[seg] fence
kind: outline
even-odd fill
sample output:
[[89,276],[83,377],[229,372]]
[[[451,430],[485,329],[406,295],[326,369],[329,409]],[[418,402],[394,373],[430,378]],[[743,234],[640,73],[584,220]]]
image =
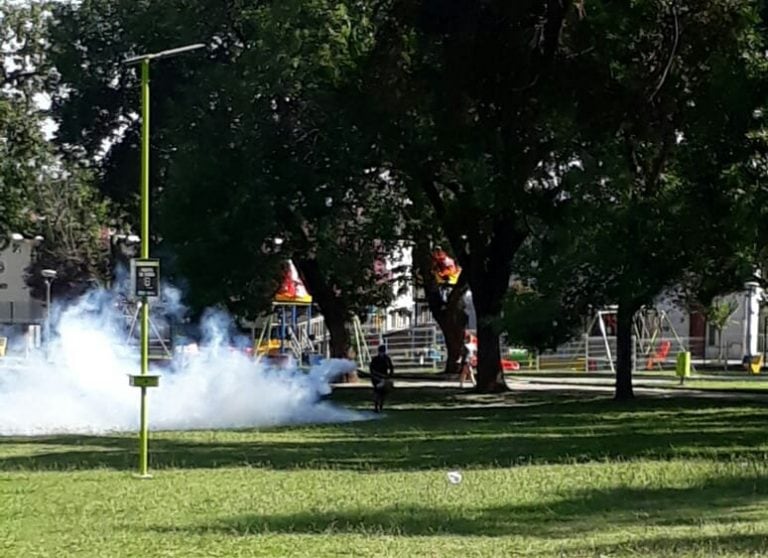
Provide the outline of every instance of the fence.
[[[562,345],[555,350],[540,352],[526,362],[520,362],[520,369],[524,371],[558,371],[611,373],[615,371],[617,349],[615,336],[585,336]],[[661,337],[641,338],[633,337],[632,346],[633,350],[632,359],[635,371],[669,371],[674,370],[678,352],[689,351],[695,355],[699,354],[703,345],[703,338],[665,336]]]
[[378,346],[382,344],[387,347],[387,352],[392,359],[395,367],[401,370],[406,369],[438,370],[443,368],[446,357],[445,345],[442,333],[438,327],[433,325],[426,325],[388,331],[383,331],[378,328],[366,326],[362,327],[363,337],[372,354],[376,351]]
[[[374,354],[380,343],[385,345],[398,370],[435,371],[444,369],[447,353],[442,332],[434,322],[421,325],[413,325],[413,321],[407,316],[387,320],[384,315],[373,315],[367,323],[357,326],[359,330],[351,331],[352,347],[356,355],[370,353]],[[538,352],[508,345],[502,341],[502,363],[508,372],[555,372],[611,373],[615,371],[617,351],[615,336],[584,335],[559,346],[556,350]],[[695,363],[701,363],[704,356],[705,338],[679,337],[672,332],[657,336],[643,337],[633,336],[632,346],[634,367],[636,371],[674,371],[677,354],[682,351],[691,351]],[[297,339],[311,340],[315,351],[329,355],[329,336],[322,317],[316,317],[298,324]],[[762,335],[760,341],[761,351],[766,343]],[[426,312],[426,305],[418,309]]]

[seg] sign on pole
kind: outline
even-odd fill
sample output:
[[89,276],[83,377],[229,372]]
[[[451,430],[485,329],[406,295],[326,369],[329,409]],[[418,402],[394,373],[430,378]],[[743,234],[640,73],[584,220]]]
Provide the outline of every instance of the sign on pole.
[[147,297],[151,298],[159,296],[160,280],[160,263],[158,259],[133,259],[131,262],[131,293],[137,298]]

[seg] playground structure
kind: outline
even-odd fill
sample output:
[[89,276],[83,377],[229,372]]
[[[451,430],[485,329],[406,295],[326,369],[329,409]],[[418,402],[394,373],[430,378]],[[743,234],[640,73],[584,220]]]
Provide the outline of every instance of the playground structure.
[[[329,355],[329,336],[322,317],[314,317],[312,300],[292,262],[288,260],[284,263],[280,288],[274,297],[270,311],[252,328],[253,352],[256,360],[267,359],[279,364],[290,358],[303,365],[310,365]],[[368,322],[364,325],[356,315],[348,325],[350,341],[349,359],[355,361],[359,370],[366,371],[372,356],[373,349],[382,344],[388,347],[396,359],[408,361],[409,366],[436,366],[442,357],[443,338],[432,324],[413,332],[408,326],[386,331],[386,319],[382,320],[379,313],[372,311]],[[445,299],[457,282],[460,269],[444,251],[437,249],[433,254],[432,271]]]
[[[253,353],[257,361],[266,359],[278,365],[286,364],[291,358],[302,365],[311,365],[319,360],[318,347],[315,341],[317,336],[313,330],[312,298],[307,291],[293,263],[289,260],[283,263],[281,284],[273,299],[270,312],[262,318],[260,327],[253,329]],[[258,328],[259,334],[255,336]]]
[[308,303],[280,302],[274,301],[272,305],[272,310],[265,318],[258,337],[255,341],[253,352],[258,360],[265,359],[280,360],[290,356],[298,362],[303,362],[306,356],[317,352],[313,341],[314,337],[310,332],[309,324],[312,320],[312,306]]

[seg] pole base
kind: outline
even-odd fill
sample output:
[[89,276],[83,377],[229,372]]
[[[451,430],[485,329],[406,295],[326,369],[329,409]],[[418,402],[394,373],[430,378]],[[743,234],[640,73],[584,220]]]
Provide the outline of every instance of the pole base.
[[137,473],[135,473],[131,476],[135,479],[140,480],[149,480],[153,478],[153,475],[152,475],[148,473],[143,474]]

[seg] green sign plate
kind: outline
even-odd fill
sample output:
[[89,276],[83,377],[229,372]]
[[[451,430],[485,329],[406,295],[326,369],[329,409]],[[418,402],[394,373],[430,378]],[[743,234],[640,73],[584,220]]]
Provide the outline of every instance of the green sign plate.
[[129,378],[130,385],[136,387],[158,387],[160,375],[152,375],[146,374],[144,375],[130,375]]

